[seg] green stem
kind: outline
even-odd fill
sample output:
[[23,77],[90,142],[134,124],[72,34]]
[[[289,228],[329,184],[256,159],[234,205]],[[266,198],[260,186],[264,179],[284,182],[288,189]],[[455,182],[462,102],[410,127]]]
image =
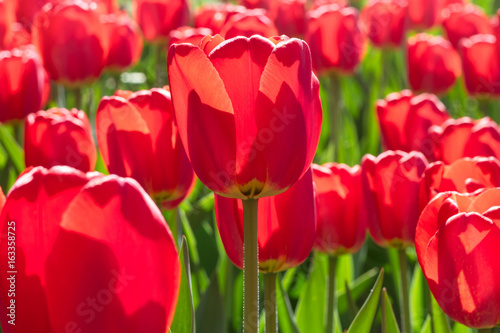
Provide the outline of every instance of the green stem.
[[329,100],[329,109],[330,131],[330,143],[333,149],[332,161],[336,161],[338,157],[338,151],[339,125],[341,121],[341,101],[340,78],[334,73],[332,73],[329,78],[330,80],[330,92],[328,100]]
[[258,210],[258,199],[247,199],[243,201],[244,229],[244,333],[257,333],[259,330],[259,280],[258,257],[258,226],[257,222]]
[[381,69],[380,88],[379,86],[380,91],[379,94],[381,98],[385,98],[385,93],[388,83],[389,61],[390,61],[389,57],[389,53],[390,51],[386,49],[382,49],[381,52]]
[[166,74],[165,65],[166,67],[166,61],[164,57],[163,58],[163,53],[165,48],[165,44],[163,43],[157,43],[159,44],[155,45],[156,49],[156,85],[159,87],[163,87],[166,83],[166,79],[165,81],[164,77]]
[[329,265],[328,286],[328,297],[327,314],[327,318],[326,333],[333,333],[335,328],[335,322],[334,324],[336,301],[335,297],[336,283],[335,278],[337,257],[332,255],[329,258],[328,267]]
[[56,102],[58,107],[62,108],[66,107],[66,103],[67,103],[65,94],[66,96],[65,88],[63,85],[59,84],[57,84],[57,98]]
[[401,284],[401,307],[402,329],[403,327],[402,333],[411,333],[410,313],[409,304],[409,297],[408,274],[408,262],[405,248],[398,250],[398,254],[400,270]]
[[75,87],[73,91],[74,93],[75,105],[74,107],[80,110],[84,110],[88,115],[89,110],[85,110],[83,109],[82,100],[82,88],[78,87],[76,89]]
[[491,333],[492,331],[492,329],[490,328],[484,328],[482,329],[478,329],[478,333]]
[[277,316],[276,293],[276,273],[268,273],[263,275],[264,281],[264,295],[265,313],[266,317],[265,319],[266,333],[277,333],[277,323],[278,325]]

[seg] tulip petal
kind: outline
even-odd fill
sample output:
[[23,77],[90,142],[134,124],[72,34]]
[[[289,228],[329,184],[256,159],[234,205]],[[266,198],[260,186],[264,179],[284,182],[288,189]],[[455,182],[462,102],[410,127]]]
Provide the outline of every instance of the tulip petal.
[[[1,252],[6,254],[8,250],[8,236],[15,235],[15,243],[16,247],[14,265],[8,267],[6,258],[0,262],[0,289],[1,297],[5,305],[10,303],[8,295],[9,286],[7,278],[11,275],[7,271],[18,271],[15,277],[16,291],[16,315],[18,319],[15,327],[17,332],[52,332],[48,315],[53,313],[47,307],[47,300],[48,294],[45,288],[47,283],[45,262],[50,255],[60,229],[59,225],[63,214],[70,201],[74,198],[88,181],[92,174],[87,175],[77,170],[68,167],[58,166],[48,170],[42,167],[36,167],[20,176],[10,191],[0,219],[2,224]],[[1,323],[4,328],[11,327],[7,322],[8,318],[2,314]],[[20,318],[30,318],[24,321]]]
[[168,55],[168,69],[176,121],[179,129],[179,133],[189,158],[197,175],[203,183],[216,192],[221,193],[237,193],[237,190],[229,190],[235,188],[236,148],[236,135],[233,105],[224,87],[224,83],[204,52],[197,47],[187,44],[171,45]]
[[[259,155],[264,156],[268,166],[267,175],[270,192],[275,188],[286,188],[293,184],[307,169],[311,163],[318,143],[322,117],[322,111],[319,96],[319,84],[311,69],[310,60],[310,53],[306,43],[295,38],[278,44],[270,56],[267,64],[262,75],[256,109],[256,119],[259,132],[254,143]],[[289,163],[302,163],[291,167]]]
[[421,262],[426,267],[424,271],[431,289],[438,303],[453,320],[458,321],[470,327],[491,327],[496,325],[500,319],[500,300],[497,296],[500,291],[497,286],[497,278],[500,271],[500,262],[493,257],[498,251],[498,241],[500,237],[500,230],[492,221],[476,213],[461,213],[451,218],[436,234],[430,241],[425,256]]
[[89,332],[153,332],[163,333],[168,330],[174,314],[180,280],[180,266],[177,252],[171,232],[167,227],[161,213],[153,202],[134,180],[111,175],[89,182],[81,192],[73,199],[63,216],[61,229],[47,262],[47,298],[49,307],[54,311],[52,326],[55,331],[65,331],[68,322],[75,322],[74,326]]

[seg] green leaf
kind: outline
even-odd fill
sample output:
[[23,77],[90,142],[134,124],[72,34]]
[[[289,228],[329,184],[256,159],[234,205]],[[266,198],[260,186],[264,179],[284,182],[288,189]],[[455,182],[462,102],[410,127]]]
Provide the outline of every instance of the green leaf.
[[202,328],[203,333],[219,333],[225,331],[225,308],[223,296],[221,294],[219,288],[219,284],[216,272],[213,273],[210,283],[200,301],[195,313],[196,321],[196,327]]
[[451,329],[450,324],[446,315],[439,306],[432,295],[431,296],[431,303],[433,319],[434,328],[434,332],[445,333],[452,333]]
[[279,328],[281,333],[298,333],[300,332],[296,321],[294,315],[288,296],[284,288],[280,279],[278,278],[277,280],[276,297],[278,317],[278,322]]
[[385,288],[383,288],[382,293],[381,312],[382,310],[382,327],[383,325],[382,332],[385,333],[400,333],[400,332],[395,316],[389,297]]
[[[353,299],[356,300],[363,294],[370,289],[377,275],[377,269],[373,268],[360,276],[355,280],[349,284],[349,289]],[[337,291],[337,307],[339,314],[341,314],[348,310],[348,299],[346,290],[343,288]]]
[[3,124],[0,124],[0,142],[9,156],[18,175],[25,169],[24,160],[24,154],[23,150],[20,146],[15,139]]
[[420,333],[432,333],[431,323],[431,319],[429,315],[428,315],[425,320],[420,331]]
[[318,253],[314,253],[314,257],[307,282],[303,289],[297,304],[296,313],[297,324],[301,332],[323,332],[324,330],[325,317],[326,287],[326,273],[321,259]]
[[181,280],[178,299],[174,316],[171,328],[172,333],[195,333],[194,308],[192,294],[189,254],[186,238],[183,237],[179,253],[181,266]]
[[459,323],[455,323],[453,327],[453,333],[472,333],[473,331],[472,329],[466,326]]
[[348,254],[342,255],[337,257],[336,271],[336,280],[337,290],[346,284],[352,282],[354,279],[354,264],[352,255]]
[[347,299],[349,310],[350,315],[352,320],[356,315],[358,313],[359,309],[356,304],[351,292],[348,284],[346,280],[345,285],[345,294]]
[[419,265],[415,265],[410,287],[410,308],[411,320],[414,332],[419,332],[422,328],[429,312],[429,292],[426,280]]
[[347,333],[369,333],[377,310],[381,292],[383,280],[384,270],[382,268],[377,279],[373,288],[370,294],[348,329]]

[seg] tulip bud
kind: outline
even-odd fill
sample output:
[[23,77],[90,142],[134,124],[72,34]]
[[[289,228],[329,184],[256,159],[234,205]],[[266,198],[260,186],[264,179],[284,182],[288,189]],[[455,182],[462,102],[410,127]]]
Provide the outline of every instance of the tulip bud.
[[376,157],[368,154],[363,157],[361,173],[365,207],[367,211],[369,231],[374,241],[379,245],[385,247],[405,248],[414,244],[415,229],[419,216],[418,198],[420,181],[427,165],[427,161],[424,155],[418,152],[405,153],[400,151],[387,151]]
[[384,100],[378,100],[376,104],[376,110],[382,137],[385,148],[391,150],[401,150],[407,152],[414,150],[422,152],[428,158],[432,157],[432,143],[428,135],[429,128],[434,125],[440,125],[450,118],[445,106],[435,95],[425,93],[418,95],[414,95],[410,90],[405,90],[398,93],[389,94]]
[[134,93],[118,91],[114,97],[104,97],[99,104],[96,118],[97,138],[102,157],[110,173],[125,177],[131,177],[138,181],[157,203],[168,209],[176,207],[190,192],[195,180],[193,171],[180,140],[174,118],[170,93],[166,89],[152,88],[154,89],[139,91]]
[[457,79],[462,73],[462,66],[460,57],[458,53],[447,40],[439,36],[432,36],[423,33],[410,37],[408,40],[407,61],[408,67],[408,78],[413,91],[423,91],[438,94],[444,93],[452,87]]
[[267,15],[266,11],[259,9],[247,10],[242,13],[236,14],[230,17],[226,23],[222,26],[220,34],[226,39],[228,39],[239,36],[250,37],[254,35],[259,35],[265,37],[278,36],[278,31],[274,24]]
[[25,140],[24,142],[26,166],[42,166],[48,168],[57,165],[66,165],[85,172],[94,170],[97,157],[97,153],[88,119],[84,112],[76,109],[69,110],[62,108],[52,108],[46,111],[40,111],[29,115],[26,120],[25,127]]
[[315,250],[333,255],[338,255],[357,252],[360,248],[365,238],[366,230],[366,218],[364,208],[362,202],[361,169],[358,165],[351,168],[344,164],[327,163],[321,166],[313,164],[312,169],[316,192],[317,223],[316,230],[316,237],[314,245]]
[[50,88],[48,75],[43,67],[43,63],[38,53],[30,46],[22,46],[22,47],[7,51],[0,51],[0,122],[5,122],[15,119],[22,119],[29,114],[37,111],[44,107],[48,99]]
[[[300,265],[311,252],[315,236],[316,222],[315,201],[312,174],[310,168],[302,178],[286,191],[278,195],[259,199],[258,218],[259,268],[262,273],[274,273]],[[243,270],[243,209],[242,200],[227,198],[215,195],[215,208],[218,227],[223,245],[231,261]]]

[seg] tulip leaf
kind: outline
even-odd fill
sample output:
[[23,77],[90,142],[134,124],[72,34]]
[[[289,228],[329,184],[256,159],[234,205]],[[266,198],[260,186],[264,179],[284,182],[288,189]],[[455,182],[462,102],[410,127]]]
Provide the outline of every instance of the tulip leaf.
[[429,310],[429,306],[430,302],[429,297],[430,296],[428,287],[425,278],[419,265],[416,265],[413,274],[410,287],[410,308],[411,320],[414,332],[419,332],[422,328],[427,317]]
[[365,302],[348,329],[347,333],[369,333],[371,329],[372,325],[378,306],[382,287],[384,271],[382,267],[373,288]]
[[0,142],[3,147],[9,156],[18,175],[25,169],[24,160],[24,155],[23,150],[12,135],[4,125],[0,123]]
[[360,310],[359,309],[356,304],[351,292],[348,284],[346,280],[345,282],[345,294],[347,299],[349,310],[349,312],[352,318],[354,318],[358,312]]
[[432,315],[434,330],[434,332],[445,333],[452,333],[451,329],[450,324],[446,315],[442,310],[431,294],[431,299]]
[[453,326],[453,328],[452,332],[455,333],[472,333],[473,331],[472,329],[464,325],[459,323],[455,323]]
[[431,319],[429,315],[428,315],[425,320],[420,331],[420,333],[432,333],[431,323]]
[[289,298],[284,288],[280,279],[278,277],[277,281],[276,296],[277,301],[278,321],[279,328],[281,333],[298,333],[300,332],[291,306]]
[[[374,280],[377,275],[377,269],[373,268],[360,276],[355,280],[349,284],[350,293],[353,300],[357,299],[368,290],[369,290],[372,285]],[[342,288],[337,290],[337,308],[339,313],[341,314],[348,310],[349,304],[348,298],[346,290]]]
[[218,276],[216,272],[213,272],[210,283],[202,297],[195,313],[196,321],[196,327],[203,328],[203,333],[219,333],[225,331],[225,308],[223,296],[221,294],[219,288]]
[[381,309],[382,315],[382,332],[385,333],[400,333],[400,332],[395,316],[389,297],[385,288],[383,288],[382,293]]
[[307,281],[300,295],[296,309],[296,313],[297,325],[301,332],[323,332],[325,320],[326,288],[326,273],[319,254],[314,252],[314,256]]
[[179,254],[181,266],[181,280],[178,299],[174,316],[171,328],[172,333],[195,333],[194,308],[192,296],[191,277],[189,255],[186,238],[183,236]]

